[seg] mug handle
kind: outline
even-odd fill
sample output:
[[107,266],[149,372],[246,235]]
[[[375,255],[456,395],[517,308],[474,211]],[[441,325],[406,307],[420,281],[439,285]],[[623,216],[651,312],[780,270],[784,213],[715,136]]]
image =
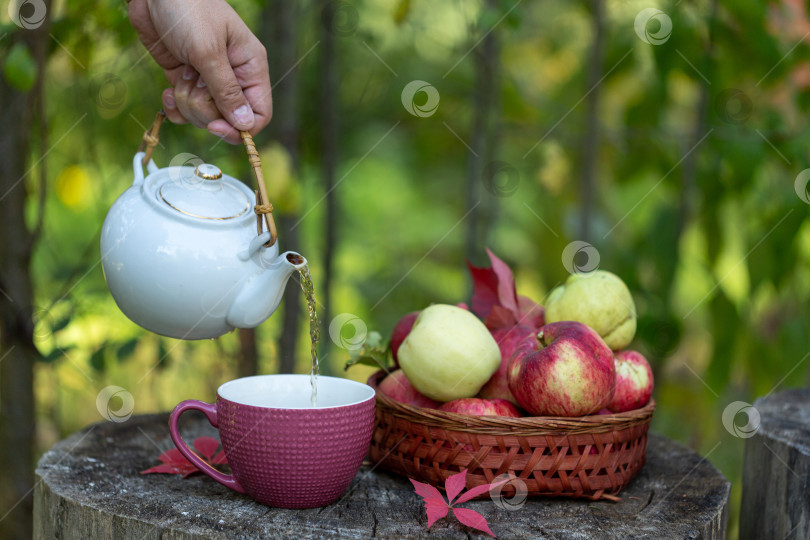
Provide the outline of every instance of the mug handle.
[[202,472],[218,482],[239,493],[245,493],[244,489],[233,476],[220,472],[204,461],[183,441],[178,429],[178,420],[182,413],[188,410],[198,410],[204,413],[213,427],[218,428],[217,405],[195,400],[187,400],[178,404],[171,413],[169,420],[170,435],[180,453]]

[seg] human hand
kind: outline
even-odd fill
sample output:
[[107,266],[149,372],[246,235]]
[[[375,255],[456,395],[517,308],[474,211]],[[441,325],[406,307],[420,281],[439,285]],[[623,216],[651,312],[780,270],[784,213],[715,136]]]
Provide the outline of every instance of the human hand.
[[254,135],[268,124],[272,115],[272,99],[266,50],[233,9],[223,0],[193,0],[186,2],[171,0],[130,0],[129,5],[129,18],[141,41],[155,60],[163,69],[173,87],[163,91],[162,100],[167,117],[174,123],[188,123],[203,128],[233,144],[242,142],[238,130],[247,130]]

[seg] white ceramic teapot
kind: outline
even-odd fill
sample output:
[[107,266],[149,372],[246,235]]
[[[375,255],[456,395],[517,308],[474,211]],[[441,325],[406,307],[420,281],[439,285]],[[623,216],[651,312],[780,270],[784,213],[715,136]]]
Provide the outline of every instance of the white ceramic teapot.
[[[134,183],[116,200],[106,216],[101,235],[101,259],[106,282],[119,308],[132,321],[149,330],[165,336],[183,339],[215,338],[235,328],[254,328],[268,318],[278,306],[291,273],[307,265],[304,257],[294,252],[279,253],[273,221],[265,216],[267,231],[257,232],[257,211],[271,212],[273,207],[255,199],[267,200],[257,154],[248,134],[243,135],[262,192],[255,195],[246,185],[210,164],[159,169],[148,156],[158,139],[147,132],[144,139],[147,143],[146,152],[138,152],[133,159]],[[150,132],[158,134],[161,115]],[[142,166],[145,162],[149,174],[145,178]]]

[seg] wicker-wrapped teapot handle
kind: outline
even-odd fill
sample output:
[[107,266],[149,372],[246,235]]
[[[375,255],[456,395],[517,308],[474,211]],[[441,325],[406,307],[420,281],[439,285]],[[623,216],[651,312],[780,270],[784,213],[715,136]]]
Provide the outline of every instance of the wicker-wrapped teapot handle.
[[241,131],[240,134],[247,151],[249,161],[253,170],[258,188],[256,192],[257,203],[254,207],[254,211],[257,216],[257,231],[260,236],[262,233],[262,216],[264,216],[265,224],[271,235],[270,240],[264,244],[267,247],[274,245],[277,239],[277,229],[272,215],[273,209],[273,205],[269,203],[267,191],[262,171],[259,155],[251,135],[246,131]]
[[[257,217],[257,231],[260,236],[263,231],[262,218],[271,236],[268,242],[264,244],[267,248],[273,246],[277,239],[277,231],[273,216],[273,205],[269,203],[267,191],[261,167],[261,162],[254,142],[251,135],[246,131],[241,131],[240,134],[247,151],[249,161],[253,170],[258,188],[256,192],[256,204],[253,209]],[[157,114],[153,123],[149,130],[145,131],[139,150],[144,152],[142,163],[144,167],[150,161],[153,151],[159,140],[159,134],[161,126],[166,117],[165,113],[161,110]]]

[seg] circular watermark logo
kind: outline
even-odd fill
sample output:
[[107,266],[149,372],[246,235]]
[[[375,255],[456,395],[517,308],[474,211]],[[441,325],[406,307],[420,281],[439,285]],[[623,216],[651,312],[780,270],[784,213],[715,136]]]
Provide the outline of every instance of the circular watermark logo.
[[328,32],[341,37],[347,37],[353,35],[356,31],[359,20],[359,15],[357,10],[351,3],[338,1],[333,1],[326,4],[321,11],[321,21]]
[[21,28],[28,29],[35,29],[40,27],[45,21],[47,10],[44,0],[10,0],[8,7],[8,14],[13,23]]
[[[410,114],[422,118],[432,116],[438,108],[440,100],[440,96],[438,90],[430,84],[424,81],[419,80],[415,80],[408,83],[404,88],[401,94],[401,100],[404,107]],[[427,98],[423,103],[415,98],[420,94],[424,94]],[[422,104],[416,104],[418,100]]]
[[355,315],[348,313],[343,313],[336,316],[331,322],[329,328],[329,334],[332,341],[339,347],[346,350],[353,350],[360,349],[365,342],[367,334],[367,327],[363,320]]
[[482,178],[484,187],[488,192],[497,197],[508,197],[512,195],[517,191],[520,180],[520,176],[518,171],[515,167],[508,163],[503,161],[493,161],[486,165],[484,169]]
[[803,202],[810,204],[810,167],[800,172],[797,176],[794,182],[794,188],[797,195]]
[[205,163],[203,159],[193,153],[183,152],[176,155],[170,160],[169,167],[169,177],[171,181],[176,182],[183,180],[192,184],[201,182],[202,178],[194,174],[189,174],[184,168],[190,167],[193,170]]
[[749,96],[741,90],[733,88],[729,88],[722,91],[716,96],[714,101],[716,113],[725,123],[739,125],[744,124],[749,118],[753,110],[753,102]]
[[736,401],[729,404],[724,410],[722,414],[722,423],[726,430],[732,435],[739,438],[749,438],[753,436],[759,428],[761,419],[759,411],[749,403],[741,401]]
[[593,272],[598,268],[600,260],[600,255],[597,249],[589,243],[584,241],[577,240],[568,244],[563,250],[561,259],[564,267],[571,274],[581,274]]
[[635,32],[639,38],[646,43],[654,45],[660,45],[666,43],[670,38],[672,31],[672,19],[664,12],[655,8],[646,8],[639,12],[636,17],[634,23]]
[[[495,487],[490,490],[490,496],[492,500],[498,508],[509,511],[513,511],[518,510],[524,506],[528,496],[528,489],[526,483],[520,478],[506,474],[502,474],[494,479],[492,484],[506,479],[510,479],[503,484]],[[509,497],[504,494],[504,490],[513,494]]]
[[50,311],[44,308],[38,308],[32,312],[33,330],[33,340],[36,342],[40,342],[49,338],[52,334],[52,330],[54,323],[54,318],[51,314]]
[[100,391],[97,397],[96,402],[97,409],[103,418],[109,421],[120,423],[127,421],[131,416],[134,409],[134,397],[125,389],[118,386],[111,385],[106,387]]
[[114,74],[110,73],[104,73],[90,79],[90,94],[98,111],[103,118],[111,118],[117,116],[123,109],[127,103],[128,89],[126,84],[121,78]]

